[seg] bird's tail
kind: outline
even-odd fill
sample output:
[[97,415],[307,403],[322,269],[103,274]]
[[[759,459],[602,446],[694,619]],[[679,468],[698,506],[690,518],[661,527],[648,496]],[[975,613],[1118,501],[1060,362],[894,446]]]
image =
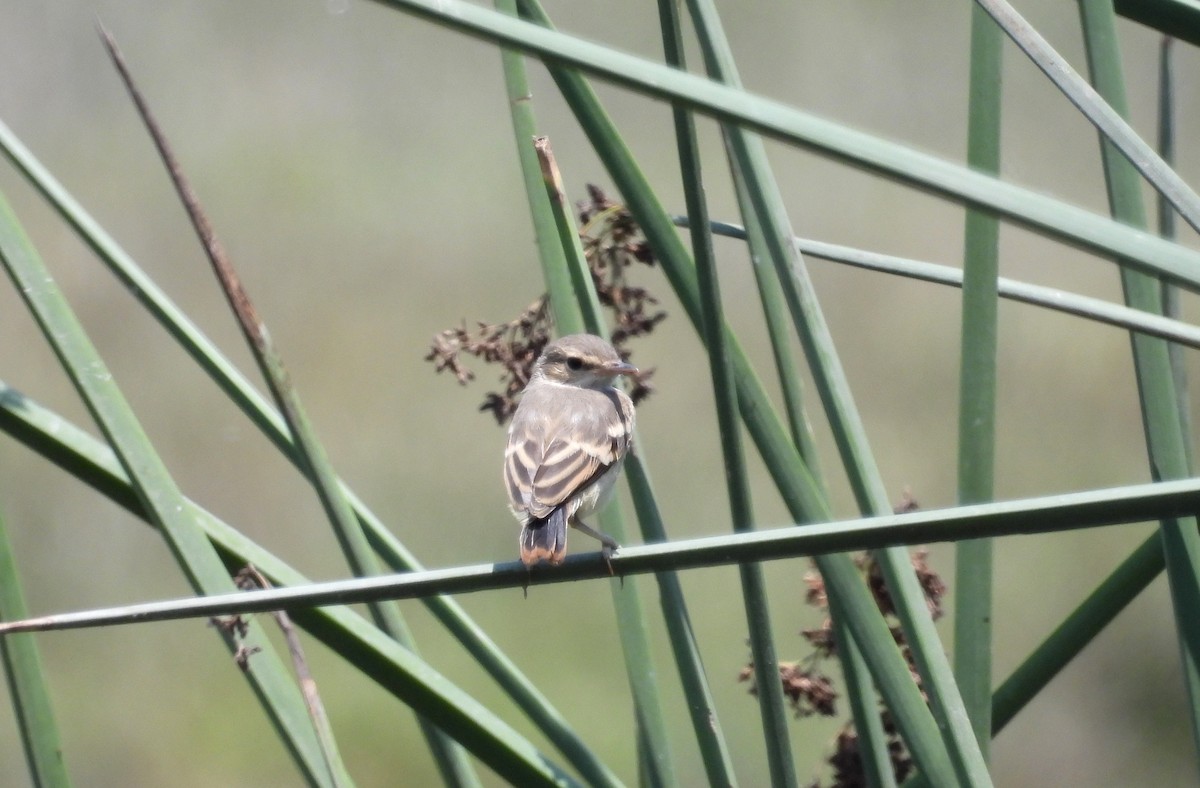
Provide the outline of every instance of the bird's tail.
[[567,537],[567,514],[564,507],[559,506],[550,515],[542,521],[534,521],[523,526],[520,537],[520,556],[523,563],[528,567],[543,559],[554,565],[561,564],[565,557]]

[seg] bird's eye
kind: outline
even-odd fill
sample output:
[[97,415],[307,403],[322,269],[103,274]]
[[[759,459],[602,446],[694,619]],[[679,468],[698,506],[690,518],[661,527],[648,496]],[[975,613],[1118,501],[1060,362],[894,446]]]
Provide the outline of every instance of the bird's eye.
[[573,371],[579,371],[583,366],[583,362],[581,358],[572,356],[567,359],[566,364],[569,369]]

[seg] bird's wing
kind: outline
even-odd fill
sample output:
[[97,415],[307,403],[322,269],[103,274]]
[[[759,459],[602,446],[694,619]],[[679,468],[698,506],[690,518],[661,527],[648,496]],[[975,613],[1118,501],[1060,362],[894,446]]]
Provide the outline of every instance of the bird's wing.
[[[505,479],[512,507],[533,520],[545,519],[558,506],[591,483],[622,457],[628,444],[627,428],[621,411],[601,392],[578,392],[589,397],[570,408],[556,408],[535,423],[516,421],[524,414],[518,413],[511,431],[505,464]],[[561,415],[568,411],[574,415],[570,418]]]

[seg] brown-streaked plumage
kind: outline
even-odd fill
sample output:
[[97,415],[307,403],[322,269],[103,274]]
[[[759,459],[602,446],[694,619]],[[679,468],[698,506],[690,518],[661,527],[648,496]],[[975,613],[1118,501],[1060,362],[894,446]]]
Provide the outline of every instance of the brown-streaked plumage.
[[600,337],[574,333],[549,344],[538,359],[510,425],[504,465],[504,477],[511,510],[522,525],[519,543],[521,560],[528,566],[543,560],[559,565],[565,558],[568,524],[600,540],[606,556],[619,546],[611,537],[588,526],[581,521],[607,501],[632,441],[635,409],[627,394],[612,385],[615,377],[636,372],[635,368],[621,360],[614,348]]

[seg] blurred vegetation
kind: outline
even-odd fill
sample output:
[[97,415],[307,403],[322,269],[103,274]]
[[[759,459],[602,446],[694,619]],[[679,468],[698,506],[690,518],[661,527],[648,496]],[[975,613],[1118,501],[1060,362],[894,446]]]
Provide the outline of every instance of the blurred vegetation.
[[[339,472],[428,567],[511,560],[517,535],[499,482],[503,432],[478,406],[482,392],[433,375],[423,357],[438,330],[476,319],[500,323],[521,311],[542,288],[495,48],[371,4],[352,2],[11,2],[0,27],[0,117],[244,371],[254,368],[167,181],[93,31],[95,15],[114,33],[265,320]],[[298,780],[290,760],[203,625],[185,622],[39,636],[71,773],[78,784],[258,785]],[[0,167],[0,183],[185,493],[317,580],[347,574],[310,488],[138,307],[10,167]],[[851,2],[833,4],[759,3],[727,9],[725,19],[746,88],[958,162],[965,158],[968,4]],[[996,784],[1187,784],[1195,778],[1167,586],[1161,577],[992,744]],[[995,497],[1003,499],[1149,480],[1126,333],[1023,306],[1001,303]],[[809,265],[886,482],[897,501],[909,489],[926,509],[954,504],[959,293],[814,261]],[[6,438],[0,441],[0,501],[33,613],[188,595],[157,534]],[[632,714],[610,598],[594,582],[464,596],[460,602],[624,780],[635,779]],[[654,269],[636,271],[671,316],[635,347],[637,363],[655,367],[655,395],[639,411],[640,440],[672,538],[728,532],[726,496],[705,353]],[[962,246],[962,209],[771,141],[766,144],[797,229],[804,236],[959,266]],[[995,550],[995,677],[1004,677],[1154,526],[1147,525],[998,540]],[[1095,132],[1006,41],[1002,177],[1107,215]],[[437,774],[411,713],[318,645],[308,653],[343,754],[359,785],[426,784]],[[735,568],[682,573],[696,636],[743,784],[767,782],[758,711],[737,678],[749,654]],[[82,425],[92,425],[16,293],[0,286],[0,377]],[[1064,245],[1003,227],[1001,274],[1119,301],[1118,271]],[[597,87],[669,209],[683,212],[669,107],[601,83]],[[547,9],[559,28],[658,61],[662,49],[652,3],[553,3]],[[425,659],[540,745],[533,728],[418,603],[402,603]],[[542,67],[530,65],[533,95],[574,199],[606,176]],[[821,626],[821,615],[804,604],[806,562],[764,564],[780,659],[798,659],[809,650],[799,631]],[[771,359],[743,244],[716,240],[727,317],[760,367]],[[1154,139],[1158,33],[1121,19],[1119,27],[1134,128]],[[650,628],[682,784],[704,779],[658,618]],[[1023,3],[1020,10],[1082,71],[1083,55],[1074,5]],[[837,725],[810,717],[790,723],[801,781],[831,747]],[[1200,123],[1189,89],[1200,75],[1195,49],[1176,48],[1180,139]],[[791,521],[756,455],[748,456],[757,520],[767,526]],[[28,781],[13,718],[0,713],[0,785]],[[707,188],[712,218],[737,220],[737,207],[723,167],[709,167]],[[838,517],[856,512],[848,489],[837,474],[829,479]],[[716,124],[699,121],[706,160],[723,156]],[[1200,160],[1183,145],[1175,169],[1196,183]],[[949,578],[953,551],[934,545],[928,560]],[[821,455],[835,457],[832,438],[816,418]],[[1184,299],[1184,319],[1200,319],[1193,299]]]

